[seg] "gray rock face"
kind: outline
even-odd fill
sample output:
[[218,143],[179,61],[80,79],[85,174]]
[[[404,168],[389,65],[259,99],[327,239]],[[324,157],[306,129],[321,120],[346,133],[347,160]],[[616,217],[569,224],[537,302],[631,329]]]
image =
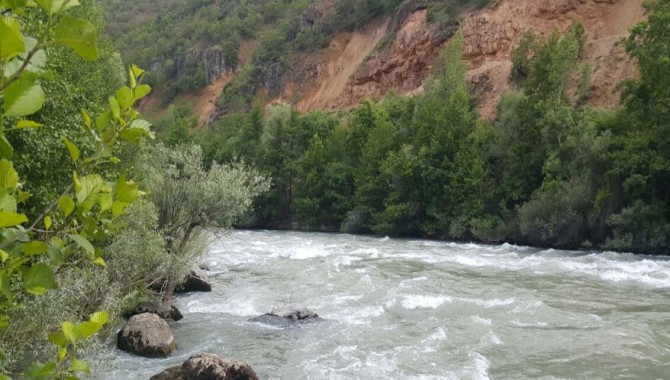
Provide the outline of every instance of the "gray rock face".
[[151,377],[150,380],[258,380],[258,376],[250,366],[245,362],[226,359],[220,357],[214,354],[205,353],[191,356],[182,366],[172,367],[158,374]]
[[186,72],[195,65],[201,65],[205,71],[207,83],[212,84],[219,78],[225,74],[234,70],[234,67],[226,62],[222,49],[218,46],[214,46],[203,50],[191,50],[176,58],[175,62],[177,74],[177,79],[181,78],[184,74]]
[[133,310],[128,313],[124,314],[124,318],[129,318],[135,315],[146,313],[151,313],[156,314],[160,317],[164,319],[170,319],[176,321],[182,320],[183,316],[176,306],[163,303],[156,301],[146,301],[138,304]]
[[299,308],[284,307],[275,309],[271,312],[248,320],[250,322],[254,322],[261,323],[277,327],[290,327],[302,323],[307,323],[320,322],[324,320],[315,313],[305,308]]
[[198,292],[210,292],[212,288],[206,275],[200,270],[194,269],[185,277],[183,282],[175,287],[175,293]]
[[122,350],[142,356],[149,357],[167,357],[176,349],[176,343],[167,322],[154,313],[143,313],[131,317],[122,330],[120,330],[117,336],[117,347]]

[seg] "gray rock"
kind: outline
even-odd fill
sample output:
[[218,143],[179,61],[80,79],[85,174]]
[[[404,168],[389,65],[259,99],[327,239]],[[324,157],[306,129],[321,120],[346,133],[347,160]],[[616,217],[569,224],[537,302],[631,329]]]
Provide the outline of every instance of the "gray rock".
[[143,313],[131,317],[123,328],[119,332],[117,336],[117,347],[122,350],[142,356],[147,357],[167,357],[175,350],[176,344],[169,326],[166,321],[161,318],[157,315],[152,313]]
[[315,313],[305,308],[299,308],[284,307],[275,309],[271,312],[248,320],[250,322],[254,322],[261,323],[277,327],[289,327],[303,323],[307,323],[320,322],[324,320]]
[[183,282],[175,287],[175,293],[200,292],[210,292],[212,289],[211,285],[207,277],[203,271],[196,269],[192,269],[189,274],[185,277]]
[[183,316],[176,306],[163,302],[155,301],[146,301],[138,304],[133,310],[123,315],[127,319],[135,315],[146,313],[152,313],[157,315],[164,319],[170,319],[176,321],[183,319]]
[[182,373],[182,366],[175,366],[167,369],[162,372],[152,376],[149,380],[183,380]]
[[205,353],[203,354],[197,354],[192,356],[180,366],[170,368],[158,374],[151,377],[150,380],[258,380],[258,376],[250,366],[246,362],[226,359],[220,357],[215,354]]

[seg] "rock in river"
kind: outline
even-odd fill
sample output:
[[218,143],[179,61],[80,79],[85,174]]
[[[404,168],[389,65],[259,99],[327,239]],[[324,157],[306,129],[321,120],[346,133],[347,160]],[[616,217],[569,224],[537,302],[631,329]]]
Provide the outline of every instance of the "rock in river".
[[249,322],[256,322],[278,327],[289,327],[301,323],[319,322],[324,320],[315,313],[305,308],[298,308],[284,307],[282,308],[274,309],[272,312],[256,317],[249,319]]
[[143,313],[131,317],[123,328],[117,335],[117,347],[125,351],[148,357],[167,357],[175,350],[176,346],[174,338],[167,322],[154,313]]
[[151,377],[150,380],[258,380],[258,376],[250,366],[245,362],[226,359],[220,357],[214,354],[205,353],[203,354],[197,354],[192,356],[180,366],[172,367],[158,374]]
[[170,319],[176,321],[180,321],[183,317],[180,311],[175,306],[165,302],[155,301],[146,301],[138,304],[133,310],[129,312],[124,314],[124,318],[129,318],[135,315],[146,313],[152,313],[157,315],[164,319]]
[[212,288],[206,276],[203,271],[194,269],[184,278],[183,282],[175,287],[175,293],[198,292],[211,292]]

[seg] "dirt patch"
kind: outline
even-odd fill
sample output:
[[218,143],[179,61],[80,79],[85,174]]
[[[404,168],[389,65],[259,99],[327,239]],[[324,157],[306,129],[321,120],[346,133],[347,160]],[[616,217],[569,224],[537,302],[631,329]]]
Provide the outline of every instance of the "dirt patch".
[[334,37],[329,48],[328,57],[325,62],[317,67],[319,87],[313,94],[307,94],[298,104],[298,109],[302,111],[311,110],[319,108],[332,109],[336,106],[336,102],[344,90],[347,83],[367,57],[386,34],[388,19],[384,18],[371,23],[364,29],[351,33],[341,33]]
[[565,0],[554,0],[550,2],[538,2],[534,0],[502,0],[495,6],[475,13],[463,19],[463,28],[465,39],[465,55],[469,62],[469,78],[475,81],[479,78],[488,78],[485,85],[489,87],[478,100],[480,114],[487,119],[492,119],[501,96],[512,87],[507,80],[511,69],[510,54],[526,30],[531,29],[546,36],[554,30],[565,31],[574,20],[580,21],[585,27],[587,38],[583,59],[591,66],[593,89],[590,104],[612,108],[618,105],[620,96],[618,85],[621,81],[636,76],[635,65],[626,55],[618,42],[628,34],[629,29],[644,18],[643,0],[585,0],[581,1]]
[[216,110],[216,101],[226,85],[234,76],[231,72],[218,79],[212,84],[199,91],[193,112],[198,116],[198,128],[206,125]]

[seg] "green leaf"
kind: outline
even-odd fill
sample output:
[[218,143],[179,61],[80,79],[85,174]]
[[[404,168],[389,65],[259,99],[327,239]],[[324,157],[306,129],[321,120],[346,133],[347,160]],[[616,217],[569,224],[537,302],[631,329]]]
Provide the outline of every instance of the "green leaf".
[[5,297],[10,305],[14,302],[14,296],[11,290],[10,274],[4,272],[0,272],[0,293],[5,296]]
[[7,252],[1,249],[0,250],[0,258],[1,262],[5,263],[7,259],[8,260],[10,256]]
[[118,216],[122,214],[127,206],[128,206],[128,203],[123,202],[115,201],[112,206],[112,213],[114,216]]
[[91,243],[85,238],[82,236],[78,234],[69,234],[68,236],[88,254],[87,257],[91,257],[91,258],[95,256],[95,249]]
[[24,202],[29,199],[32,195],[31,193],[19,190],[16,198],[17,204],[20,204]]
[[19,225],[23,223],[28,222],[28,218],[24,214],[20,214],[13,212],[4,211],[0,211],[0,228],[11,227]]
[[34,0],[35,2],[52,15],[66,10],[79,5],[79,0]]
[[75,372],[77,372],[90,373],[90,369],[88,365],[85,361],[77,359],[73,357],[71,362],[71,366],[70,369]]
[[70,215],[74,209],[75,208],[75,204],[73,200],[67,195],[63,195],[58,201],[58,205],[59,207],[66,217]]
[[59,332],[52,332],[48,334],[48,338],[50,342],[60,347],[66,346],[67,342],[65,337],[63,333]]
[[129,87],[125,86],[116,91],[116,98],[121,109],[128,109],[132,104],[132,97],[131,90]]
[[4,0],[0,1],[0,6],[14,10],[15,12],[23,8],[27,5],[27,0]]
[[0,58],[6,62],[24,52],[26,48],[17,22],[11,22],[9,18],[0,17]]
[[17,122],[16,129],[30,129],[44,127],[42,126],[44,125],[34,121],[22,119]]
[[106,194],[101,194],[98,200],[100,209],[100,214],[111,209],[113,205],[113,199],[111,194],[105,193]]
[[139,78],[144,72],[144,70],[143,70],[134,64],[132,65],[131,66],[131,70],[135,78]]
[[52,218],[49,216],[45,216],[44,221],[45,228],[47,231],[51,228],[52,224]]
[[19,178],[18,174],[13,167],[13,163],[9,161],[4,159],[0,161],[0,189],[13,191],[16,187],[19,182]]
[[83,203],[88,197],[99,192],[105,183],[100,175],[95,174],[85,176],[78,179],[79,184],[79,188],[76,193],[78,203]]
[[60,44],[70,47],[81,57],[88,60],[95,60],[98,58],[97,37],[97,33],[95,27],[88,21],[81,19],[74,18],[68,15],[64,15],[60,24],[56,27],[55,34],[55,41]]
[[62,138],[64,139],[62,139],[68,150],[73,163],[77,162],[80,156],[80,152],[76,145],[70,141],[70,140],[65,137]]
[[13,156],[13,148],[12,146],[3,134],[0,134],[0,159],[11,159]]
[[129,126],[120,132],[120,137],[127,141],[133,142],[137,141],[141,138],[154,138],[154,134],[150,129],[151,125],[148,121],[140,119],[136,119],[138,120],[133,120]]
[[57,285],[53,270],[48,264],[40,263],[30,267],[27,272],[23,274],[23,285],[27,292],[37,295],[43,294],[49,289],[56,289]]
[[87,112],[83,109],[81,109],[81,113],[84,119],[86,127],[90,129],[92,125],[92,121],[90,117]]
[[28,72],[24,72],[20,78],[5,89],[5,94],[4,103],[6,116],[23,116],[30,115],[42,108],[44,102],[45,96],[36,74]]
[[37,255],[48,252],[49,246],[43,242],[35,240],[24,244],[22,248],[23,253],[29,256]]
[[106,263],[103,258],[99,257],[94,260],[93,259],[93,263],[101,267],[106,267]]
[[25,377],[32,380],[49,380],[55,378],[56,374],[56,364],[51,361],[43,365],[40,362],[34,361],[28,368],[25,372]]
[[106,312],[102,311],[103,312],[97,312],[90,314],[89,319],[92,322],[97,323],[101,325],[103,325],[107,323],[109,316],[110,315]]
[[129,204],[134,202],[139,196],[139,188],[138,184],[133,181],[127,181],[125,175],[123,175],[118,178],[116,185],[115,194],[115,200],[125,203]]
[[112,114],[115,119],[121,119],[120,114],[120,106],[118,101],[115,96],[110,96],[109,98],[109,102],[111,109]]
[[9,376],[2,374],[0,374],[0,380],[12,380]]
[[76,329],[77,333],[84,339],[86,339],[91,336],[98,332],[103,326],[103,325],[94,322],[88,321],[89,322],[84,322],[78,325]]
[[143,98],[151,92],[151,88],[148,84],[143,84],[138,86],[134,89],[134,94],[132,102],[134,103],[138,100],[142,99]]
[[75,343],[78,337],[78,335],[75,329],[75,327],[73,323],[69,321],[66,321],[61,324],[61,328],[63,332],[64,337],[71,343]]
[[0,211],[17,212],[17,204],[16,200],[8,190],[0,190]]

